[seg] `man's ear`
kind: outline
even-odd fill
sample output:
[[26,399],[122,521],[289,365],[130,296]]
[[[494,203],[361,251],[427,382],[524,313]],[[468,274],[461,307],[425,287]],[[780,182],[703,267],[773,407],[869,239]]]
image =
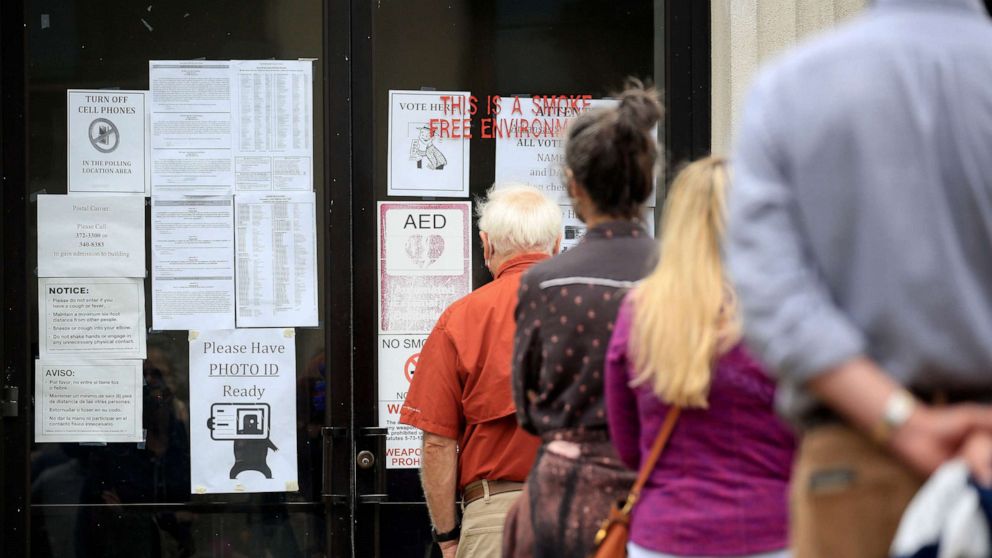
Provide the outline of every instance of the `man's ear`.
[[563,236],[559,235],[556,240],[553,247],[551,254],[552,256],[557,255],[560,251],[562,237]]
[[488,234],[484,231],[480,231],[479,234],[483,250],[484,260],[485,262],[489,262],[492,258],[494,254],[494,250],[490,241]]

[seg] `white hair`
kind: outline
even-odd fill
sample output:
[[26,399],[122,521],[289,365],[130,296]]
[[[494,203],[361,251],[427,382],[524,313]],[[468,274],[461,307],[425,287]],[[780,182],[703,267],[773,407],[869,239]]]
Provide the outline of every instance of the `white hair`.
[[498,252],[505,254],[531,252],[542,252],[551,253],[561,233],[562,216],[560,207],[538,189],[532,186],[519,183],[507,183],[493,186],[488,192],[486,200],[480,200],[477,204],[478,225],[480,230],[487,233],[494,249]]

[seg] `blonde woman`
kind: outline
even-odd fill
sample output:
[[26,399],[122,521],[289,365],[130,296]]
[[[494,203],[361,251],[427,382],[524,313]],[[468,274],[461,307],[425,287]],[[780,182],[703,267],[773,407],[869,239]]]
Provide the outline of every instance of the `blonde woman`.
[[667,447],[653,471],[632,516],[630,557],[787,556],[787,488],[794,447],[793,436],[773,413],[774,385],[741,343],[733,292],[725,278],[720,251],[725,222],[726,169],[722,159],[711,157],[691,163],[676,178],[665,206],[659,265],[627,296],[620,309],[606,358],[605,387],[611,439],[624,463],[635,470],[655,439],[670,404],[684,409]]

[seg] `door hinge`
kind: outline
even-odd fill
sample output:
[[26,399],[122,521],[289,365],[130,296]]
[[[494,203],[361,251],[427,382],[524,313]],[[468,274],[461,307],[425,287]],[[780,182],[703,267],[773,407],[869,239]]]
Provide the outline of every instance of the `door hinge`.
[[19,387],[6,385],[2,387],[2,398],[0,398],[0,416],[5,417],[19,417]]

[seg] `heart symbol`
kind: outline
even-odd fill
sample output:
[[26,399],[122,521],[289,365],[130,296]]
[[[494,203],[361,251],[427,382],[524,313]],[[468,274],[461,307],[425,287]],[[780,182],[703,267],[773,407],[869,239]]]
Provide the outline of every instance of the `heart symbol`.
[[443,254],[445,246],[444,238],[438,234],[429,235],[428,242],[428,252],[427,256],[429,261],[426,265],[430,265],[439,259],[442,254]]
[[404,248],[407,255],[409,256],[413,263],[420,267],[423,267],[424,261],[424,253],[425,251],[423,235],[411,235],[406,240]]

